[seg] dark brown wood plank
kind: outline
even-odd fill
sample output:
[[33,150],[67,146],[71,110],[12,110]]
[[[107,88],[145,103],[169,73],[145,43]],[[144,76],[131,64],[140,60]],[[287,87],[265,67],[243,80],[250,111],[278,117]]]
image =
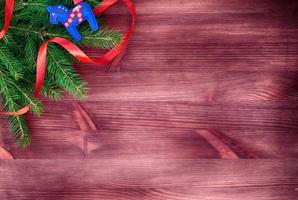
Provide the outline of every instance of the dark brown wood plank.
[[293,100],[297,100],[298,95],[297,76],[294,72],[249,72],[245,71],[231,72],[218,72],[214,73],[206,72],[135,72],[107,73],[100,71],[96,71],[96,68],[90,68],[81,70],[82,77],[88,80],[90,91],[88,101],[111,100],[126,100],[135,101],[139,100],[158,101],[173,101],[210,102],[241,102],[244,104],[253,101],[263,101]]
[[[138,25],[132,41],[125,57],[126,61],[121,63],[122,69],[127,71],[136,70],[142,70],[149,71],[154,70],[163,71],[176,70],[217,71],[244,70],[248,71],[273,70],[290,70],[297,71],[297,17],[297,3],[293,1],[250,1],[246,3],[239,1],[232,1],[226,0],[220,2],[216,0],[212,1],[189,1],[182,6],[180,1],[173,1],[167,0],[162,2],[154,0],[149,2],[141,1],[136,2],[138,17]],[[108,23],[120,30],[125,30],[130,21],[129,16],[124,7],[120,4],[111,9],[106,19]],[[96,55],[96,50],[89,52],[93,55]]]
[[136,131],[121,131],[103,130],[87,133],[87,146],[84,150],[84,139],[85,133],[81,131],[53,131],[50,135],[45,132],[39,134],[33,135],[31,147],[25,149],[19,148],[11,143],[6,143],[4,146],[8,147],[10,152],[14,155],[15,158],[28,159],[63,159],[86,158],[95,159],[112,158],[117,159],[141,157],[150,160],[163,158],[163,159],[210,158],[220,158],[215,149],[211,146],[202,138],[190,131],[160,130],[156,130],[152,129],[148,135],[149,130],[143,131],[140,130]]
[[[252,101],[246,104],[233,102],[224,104],[211,102],[199,103],[188,102],[138,101],[98,101],[92,102],[82,103],[84,109],[91,114],[95,124],[100,129],[94,134],[90,133],[91,149],[95,148],[93,153],[87,156],[95,158],[104,155],[125,155],[142,156],[156,153],[156,146],[161,150],[160,156],[174,156],[204,158],[218,158],[218,156],[210,146],[200,136],[196,134],[196,130],[203,129],[213,130],[221,135],[227,136],[245,151],[257,158],[297,158],[298,154],[297,133],[297,127],[298,121],[297,112],[293,112],[298,105],[290,101],[272,101],[264,102]],[[31,118],[30,122],[33,132],[33,146],[27,151],[23,151],[14,147],[8,147],[12,144],[10,140],[5,140],[5,147],[12,151],[17,158],[67,158],[84,157],[82,151],[84,131],[77,131],[79,127],[72,112],[76,109],[70,103],[60,101],[59,105],[52,103],[47,104],[50,109],[40,118]],[[56,126],[49,126],[53,121]],[[63,109],[68,111],[60,114]],[[60,118],[56,119],[58,114]]]
[[213,160],[173,159],[159,159],[151,160],[140,158],[135,159],[78,160],[68,161],[32,160],[0,161],[0,199],[106,199],[203,199],[236,200],[240,199],[251,200],[293,200],[297,199],[298,176],[298,164],[297,160],[245,160],[231,161]]

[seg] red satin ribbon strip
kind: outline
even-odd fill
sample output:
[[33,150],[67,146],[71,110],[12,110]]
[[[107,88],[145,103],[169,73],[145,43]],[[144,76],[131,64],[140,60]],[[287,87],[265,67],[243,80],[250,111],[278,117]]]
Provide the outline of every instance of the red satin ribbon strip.
[[26,113],[30,110],[30,106],[29,105],[15,112],[0,112],[0,115],[17,116],[18,116],[22,115]]
[[[58,44],[67,50],[71,54],[81,62],[89,64],[105,64],[111,61],[121,53],[125,48],[132,34],[135,25],[136,15],[135,9],[133,4],[131,0],[122,0],[127,6],[130,11],[132,19],[131,27],[125,35],[122,41],[114,48],[109,51],[101,57],[96,60],[93,60],[84,53],[81,49],[71,42],[66,39],[57,37],[51,39],[47,41],[40,47],[38,55],[37,64],[36,79],[36,83],[35,96],[38,97],[43,84],[44,79],[46,70],[46,63],[47,45],[51,42]],[[96,16],[101,14],[118,1],[119,0],[105,0],[93,10]],[[76,4],[82,1],[80,0],[74,0],[75,5]]]
[[2,39],[8,30],[9,28],[13,13],[14,5],[14,0],[6,0],[5,5],[5,17],[4,26],[1,32],[0,33],[0,39]]
[[[38,96],[42,87],[45,75],[46,69],[46,63],[47,47],[50,42],[58,44],[67,50],[71,54],[81,62],[91,64],[105,64],[111,61],[119,55],[126,47],[134,29],[136,17],[135,7],[131,0],[122,0],[126,5],[130,11],[132,19],[132,23],[128,31],[125,35],[123,39],[118,45],[96,60],[93,60],[84,53],[81,49],[71,42],[63,38],[56,37],[51,39],[43,43],[39,50],[38,55],[37,61],[36,82],[35,96]],[[6,0],[5,7],[5,19],[4,26],[0,34],[0,39],[2,39],[8,30],[11,22],[13,13],[14,5],[14,0]],[[117,0],[103,0],[100,5],[94,8],[93,11],[96,16],[100,15],[113,5],[119,1]],[[27,106],[16,112],[0,112],[0,114],[15,116],[23,115],[30,110],[30,106]],[[75,4],[83,1],[81,0],[73,0]]]

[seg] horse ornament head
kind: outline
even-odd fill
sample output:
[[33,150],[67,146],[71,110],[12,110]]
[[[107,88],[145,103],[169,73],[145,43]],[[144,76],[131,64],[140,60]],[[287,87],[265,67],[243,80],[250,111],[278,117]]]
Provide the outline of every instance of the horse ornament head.
[[50,23],[53,24],[58,24],[59,22],[59,18],[62,13],[64,14],[67,13],[68,9],[63,5],[59,4],[61,5],[49,6],[47,6],[47,9],[50,15]]

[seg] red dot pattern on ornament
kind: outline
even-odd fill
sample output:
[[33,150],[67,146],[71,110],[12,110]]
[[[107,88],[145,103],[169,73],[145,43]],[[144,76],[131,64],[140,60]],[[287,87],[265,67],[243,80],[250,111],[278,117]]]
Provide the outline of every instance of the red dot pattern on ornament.
[[66,22],[64,24],[66,28],[70,26],[74,20],[75,17],[78,17],[78,21],[81,22],[82,22],[83,19],[82,16],[81,8],[82,10],[82,5],[78,5],[71,13],[68,18]]

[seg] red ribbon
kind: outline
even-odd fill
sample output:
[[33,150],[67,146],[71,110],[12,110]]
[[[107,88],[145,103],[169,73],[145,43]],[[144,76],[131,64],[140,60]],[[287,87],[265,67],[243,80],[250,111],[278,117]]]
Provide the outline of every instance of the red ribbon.
[[[123,39],[118,45],[96,60],[93,60],[89,57],[77,46],[70,41],[66,39],[58,37],[53,38],[43,43],[39,50],[38,55],[37,62],[36,77],[36,81],[35,96],[38,97],[44,81],[46,69],[46,63],[47,47],[50,42],[58,44],[67,50],[71,54],[81,62],[89,64],[105,64],[111,61],[119,55],[126,47],[134,29],[135,24],[136,16],[135,8],[133,2],[130,0],[122,0],[128,8],[131,14],[132,20],[131,25],[128,31],[125,35]],[[6,0],[5,11],[5,22],[3,30],[0,33],[0,40],[4,36],[8,29],[12,18],[13,9],[14,5],[14,0]],[[103,0],[100,5],[93,9],[94,15],[97,16],[101,14],[116,3],[119,0]],[[3,113],[9,115],[18,115],[23,114],[29,110],[29,105],[19,111],[12,113]],[[83,0],[73,0],[75,5]]]
[[14,0],[6,0],[5,7],[5,19],[4,26],[1,32],[0,33],[0,39],[2,39],[8,30],[12,17],[14,6]]
[[30,110],[30,106],[29,105],[15,112],[0,112],[0,115],[5,115],[14,116],[18,116],[22,115],[26,113]]

